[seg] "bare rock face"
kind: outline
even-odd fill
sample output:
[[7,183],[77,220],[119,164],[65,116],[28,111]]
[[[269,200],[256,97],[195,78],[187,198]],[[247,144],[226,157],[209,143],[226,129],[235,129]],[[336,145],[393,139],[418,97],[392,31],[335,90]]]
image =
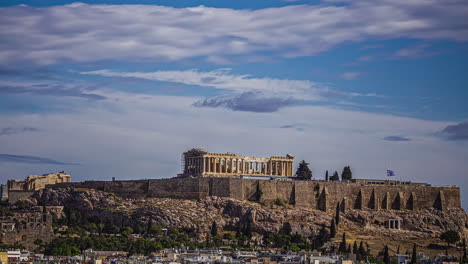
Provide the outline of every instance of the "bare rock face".
[[369,229],[382,227],[386,227],[389,219],[400,220],[402,230],[420,232],[431,234],[438,234],[450,230],[454,230],[463,233],[468,226],[468,218],[466,212],[462,209],[457,208],[445,211],[441,211],[436,209],[415,211],[399,211],[395,210],[387,211],[366,211],[358,210],[352,211],[345,215],[347,219],[365,228]]
[[[263,205],[254,202],[240,201],[228,198],[210,197],[198,201],[191,200],[156,198],[138,199],[123,199],[112,194],[92,189],[64,188],[47,188],[35,193],[32,203],[45,204],[49,206],[62,206],[79,210],[91,217],[120,219],[122,223],[132,226],[140,224],[146,226],[150,218],[154,223],[164,227],[182,229],[197,235],[202,239],[209,231],[212,223],[216,222],[218,227],[226,231],[237,231],[239,226],[248,222],[251,226],[253,232],[262,235],[270,233],[282,232],[286,226],[295,233],[307,236],[319,230],[323,226],[329,227],[333,214],[321,211],[291,206]],[[463,234],[468,228],[468,217],[464,209],[453,209],[445,211],[434,210],[413,211],[403,210],[378,211],[352,210],[342,215],[342,224],[341,229],[346,229],[346,232],[353,232],[358,236],[373,236],[406,239],[429,237],[448,230],[456,230]],[[401,223],[401,230],[387,230],[386,226],[389,219],[399,219]]]

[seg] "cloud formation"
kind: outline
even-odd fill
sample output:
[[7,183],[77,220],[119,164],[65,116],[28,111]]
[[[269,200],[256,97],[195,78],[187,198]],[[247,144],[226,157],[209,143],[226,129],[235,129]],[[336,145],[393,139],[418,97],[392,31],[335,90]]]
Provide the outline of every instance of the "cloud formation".
[[71,97],[77,97],[92,100],[102,100],[107,98],[99,94],[90,92],[93,88],[87,86],[79,85],[73,85],[61,83],[34,83],[12,82],[0,82],[0,94],[24,94],[43,95],[48,96]]
[[296,80],[269,78],[256,78],[249,75],[240,75],[231,73],[231,69],[224,68],[212,71],[202,72],[195,69],[176,71],[137,72],[118,72],[107,70],[99,70],[87,72],[81,72],[81,74],[105,76],[106,77],[121,77],[138,78],[150,80],[179,83],[189,85],[194,85],[213,88],[221,90],[239,93],[255,91],[256,92],[272,94],[278,94],[294,96],[300,96],[305,99],[317,99],[320,97],[319,93],[326,90],[319,85],[307,80]]
[[301,101],[294,99],[290,97],[274,97],[266,96],[262,94],[253,92],[245,92],[237,96],[231,97],[224,97],[209,98],[195,102],[193,105],[197,107],[223,107],[235,111],[241,111],[262,113],[275,112],[279,110],[284,107],[290,106],[297,105],[301,103]]
[[411,139],[406,137],[398,136],[388,136],[382,139],[388,141],[402,142],[411,141]]
[[442,134],[451,140],[468,140],[468,122],[464,122],[454,125],[450,125],[446,127],[442,130]]
[[21,155],[1,154],[0,155],[0,162],[7,163],[14,162],[12,163],[17,163],[38,164],[44,164],[65,165],[78,165],[80,164],[62,162],[54,160],[54,159],[47,158],[34,156]]
[[0,130],[0,136],[16,134],[27,132],[32,132],[39,131],[39,129],[32,127],[6,127],[1,129]]
[[292,5],[284,7],[255,10],[239,10],[224,8],[197,7],[179,8],[149,5],[90,5],[78,3],[68,5],[38,8],[26,6],[17,6],[0,8],[0,39],[5,40],[0,43],[0,63],[5,64],[21,61],[33,62],[40,64],[51,64],[61,62],[87,62],[103,60],[172,61],[196,57],[216,58],[220,61],[227,57],[244,56],[264,52],[281,57],[309,56],[328,50],[343,43],[361,41],[372,39],[407,38],[426,40],[468,41],[468,22],[465,17],[468,12],[468,3],[464,0],[441,1],[435,0],[415,0],[410,2],[401,0],[364,0],[348,2],[344,5],[326,1],[317,5]]

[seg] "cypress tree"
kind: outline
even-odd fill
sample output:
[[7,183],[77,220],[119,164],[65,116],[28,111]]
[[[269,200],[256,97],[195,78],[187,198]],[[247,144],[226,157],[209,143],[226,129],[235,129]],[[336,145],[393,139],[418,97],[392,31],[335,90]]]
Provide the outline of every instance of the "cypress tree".
[[353,245],[353,252],[351,253],[358,255],[358,246],[356,240]]
[[411,264],[416,264],[417,260],[417,247],[415,243],[413,246],[413,250],[411,260]]
[[463,263],[468,263],[467,250],[466,240],[464,238],[463,243],[464,246],[463,251]]
[[335,218],[335,222],[337,226],[340,224],[340,203],[337,203],[336,210]]
[[252,222],[248,221],[246,227],[244,231],[244,235],[249,238],[253,237],[252,236],[251,223]]
[[387,245],[385,245],[384,249],[383,258],[383,262],[386,264],[390,264],[390,262],[389,249]]
[[336,236],[336,230],[335,219],[332,218],[331,222],[330,231],[330,237],[333,238]]
[[211,228],[211,235],[212,237],[216,237],[218,234],[218,230],[217,226],[216,221],[213,221]]
[[326,170],[325,179],[326,182],[330,181],[329,180],[329,174],[328,170]]
[[399,244],[396,252],[396,254],[398,254],[399,256],[400,252],[400,246]]
[[359,248],[359,252],[360,260],[363,260],[366,256],[367,254],[365,249],[364,248],[363,243],[361,240]]
[[341,241],[338,252],[341,253],[346,253],[347,251],[346,237],[346,233],[343,233],[342,241]]

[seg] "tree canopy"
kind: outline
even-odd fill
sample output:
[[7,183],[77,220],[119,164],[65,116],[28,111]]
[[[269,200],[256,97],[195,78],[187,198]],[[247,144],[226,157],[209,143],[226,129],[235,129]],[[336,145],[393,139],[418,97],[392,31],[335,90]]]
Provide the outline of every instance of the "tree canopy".
[[312,177],[312,171],[310,170],[308,166],[309,164],[303,160],[299,163],[299,166],[296,172],[296,177],[301,178],[299,179],[310,180]]
[[331,176],[329,180],[332,181],[339,181],[339,176],[337,171],[336,170],[332,176]]
[[447,242],[448,245],[453,244],[459,241],[460,240],[460,236],[459,233],[453,230],[449,230],[451,231],[447,231],[441,234],[441,239]]
[[352,178],[352,173],[350,167],[351,166],[345,166],[342,172],[341,179],[342,177],[342,181],[351,180]]

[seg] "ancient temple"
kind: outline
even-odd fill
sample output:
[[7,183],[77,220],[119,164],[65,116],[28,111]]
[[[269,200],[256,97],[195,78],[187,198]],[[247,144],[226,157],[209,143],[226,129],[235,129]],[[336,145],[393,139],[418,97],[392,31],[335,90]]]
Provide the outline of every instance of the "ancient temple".
[[226,177],[238,175],[272,176],[280,176],[289,177],[293,176],[293,164],[294,156],[290,155],[282,156],[274,156],[267,158],[261,158],[242,156],[229,153],[212,153],[199,149],[192,149],[184,153],[183,152],[184,170],[180,176],[198,176],[205,177],[209,176]]

